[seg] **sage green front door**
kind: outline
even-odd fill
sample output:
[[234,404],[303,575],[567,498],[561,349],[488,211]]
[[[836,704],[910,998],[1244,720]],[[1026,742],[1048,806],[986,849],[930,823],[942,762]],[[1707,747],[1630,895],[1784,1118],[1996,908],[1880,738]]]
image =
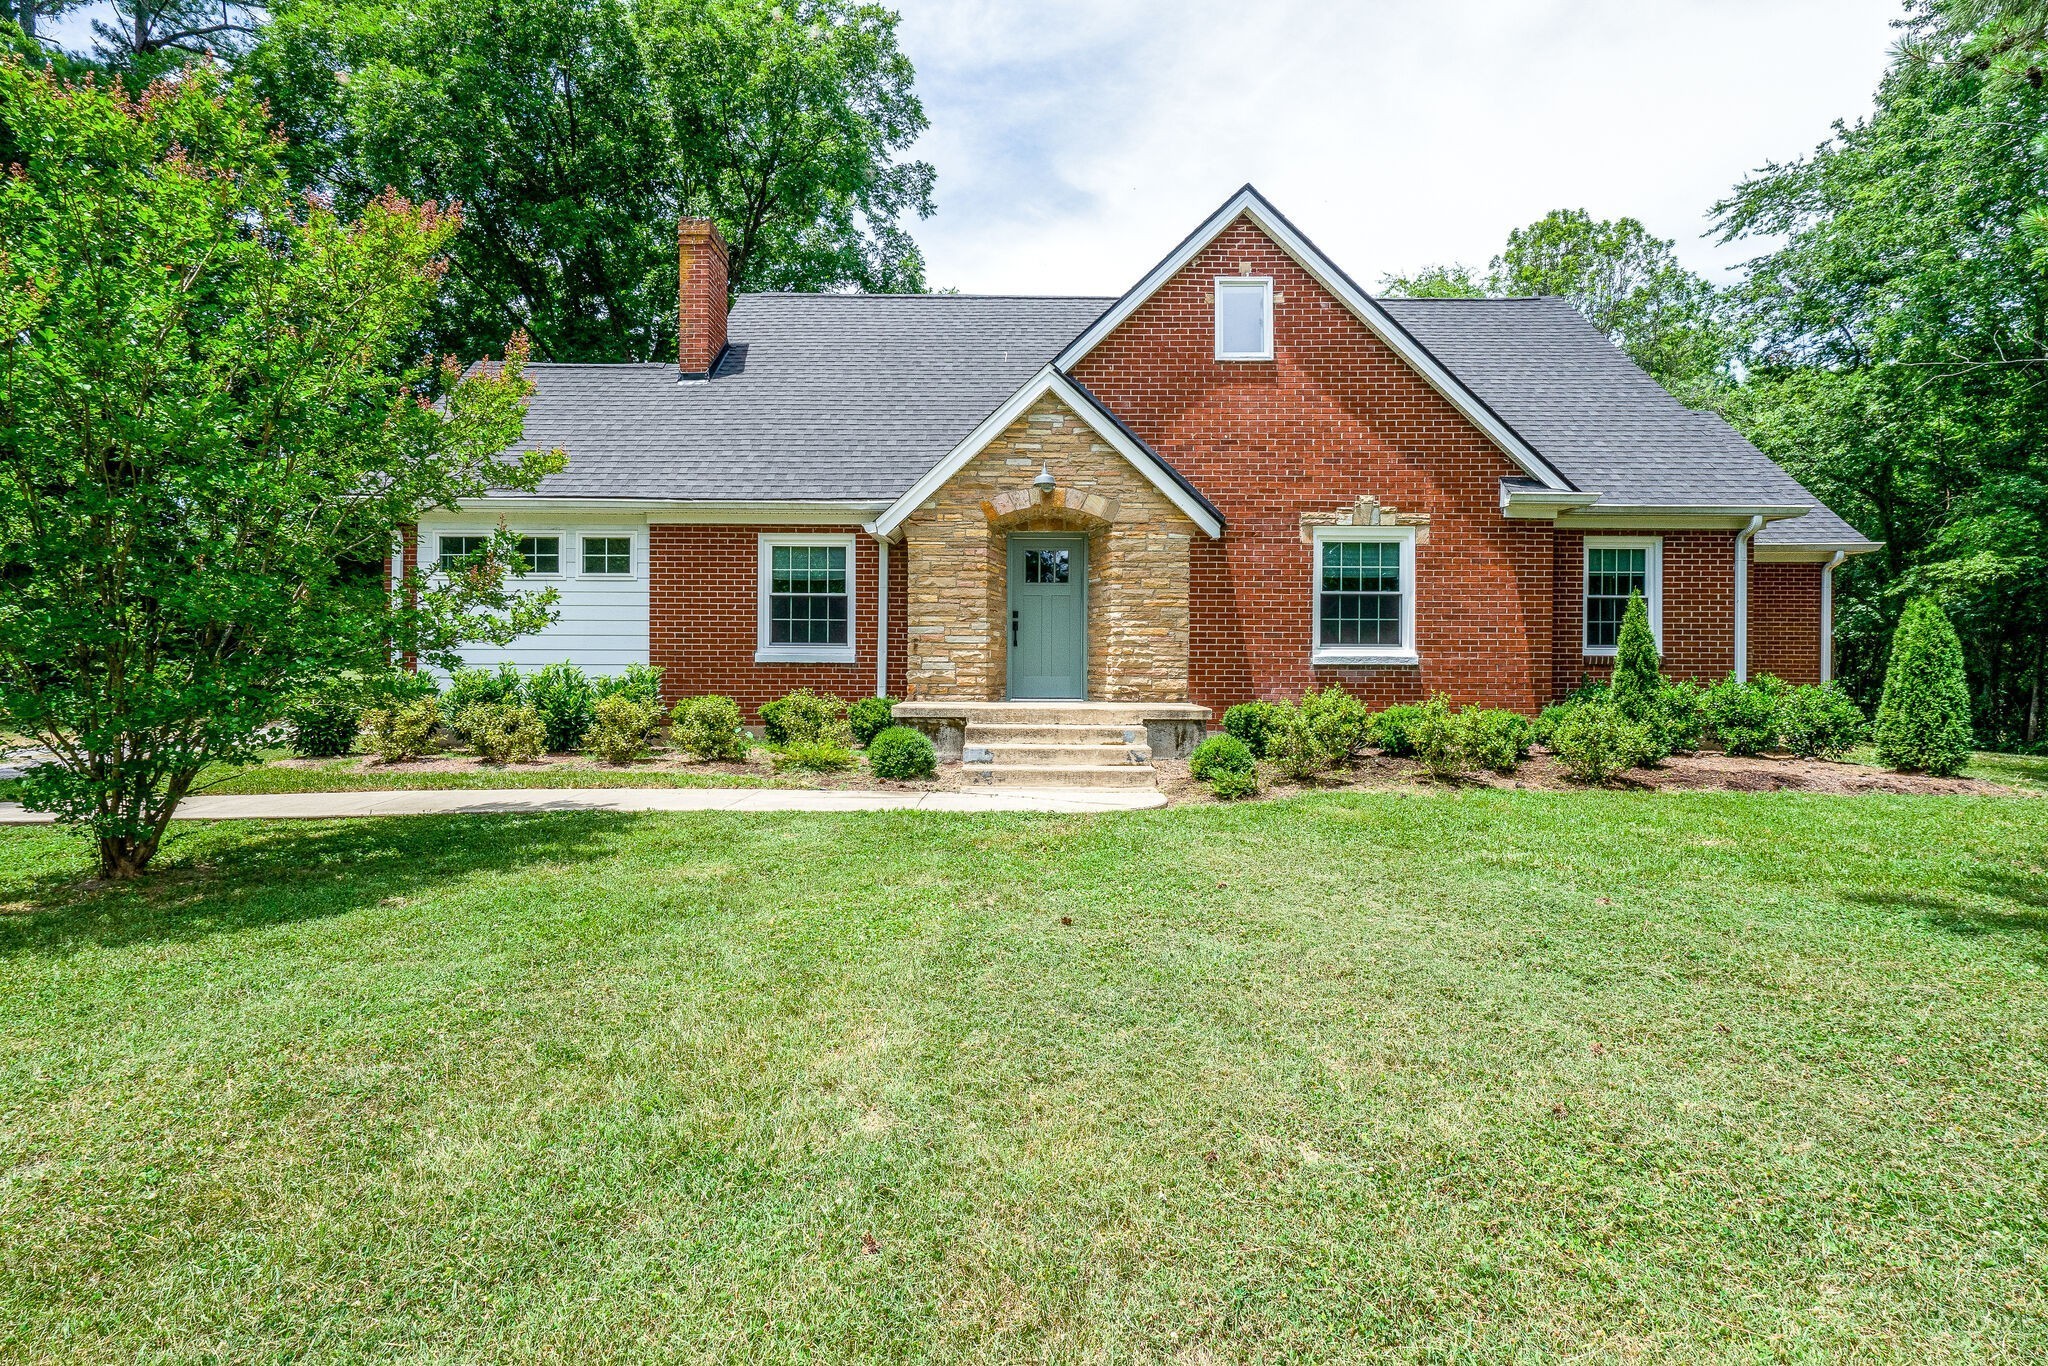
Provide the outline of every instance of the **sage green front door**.
[[1083,698],[1086,694],[1086,537],[1013,533],[1008,539],[1009,695],[1014,698]]

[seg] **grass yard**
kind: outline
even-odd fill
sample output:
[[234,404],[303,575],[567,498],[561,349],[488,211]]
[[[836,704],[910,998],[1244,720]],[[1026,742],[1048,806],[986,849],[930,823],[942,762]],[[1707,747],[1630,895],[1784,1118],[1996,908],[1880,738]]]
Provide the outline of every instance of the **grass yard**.
[[2048,803],[2039,800],[1473,791],[1435,795],[1342,795],[1107,817],[560,815],[183,827],[147,888],[86,889],[82,844],[50,829],[0,830],[0,1354],[14,1359],[1279,1361],[1536,1359],[2042,1360],[2048,1337]]

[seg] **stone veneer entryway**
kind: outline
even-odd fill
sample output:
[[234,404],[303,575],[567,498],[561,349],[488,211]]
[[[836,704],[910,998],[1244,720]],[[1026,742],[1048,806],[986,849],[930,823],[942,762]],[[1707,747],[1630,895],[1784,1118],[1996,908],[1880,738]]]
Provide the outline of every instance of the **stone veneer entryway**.
[[[1105,702],[1186,703],[1189,677],[1189,550],[1199,528],[1057,396],[1048,393],[979,452],[903,523],[908,578],[906,700],[1002,702],[1007,687],[1008,536],[1016,532],[1068,532],[1087,536],[1087,700]],[[1043,468],[1055,482],[1049,495],[1033,486]]]

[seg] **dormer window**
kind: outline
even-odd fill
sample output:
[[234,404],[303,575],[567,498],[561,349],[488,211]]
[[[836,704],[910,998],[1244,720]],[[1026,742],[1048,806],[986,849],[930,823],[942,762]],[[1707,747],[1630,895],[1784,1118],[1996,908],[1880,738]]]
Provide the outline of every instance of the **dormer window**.
[[1215,355],[1217,360],[1271,360],[1273,356],[1273,301],[1272,280],[1267,277],[1223,277],[1215,280]]

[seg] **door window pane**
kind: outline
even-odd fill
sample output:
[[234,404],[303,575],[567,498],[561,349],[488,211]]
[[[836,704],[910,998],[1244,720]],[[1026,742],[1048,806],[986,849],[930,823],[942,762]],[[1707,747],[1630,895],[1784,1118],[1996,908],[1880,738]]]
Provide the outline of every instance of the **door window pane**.
[[1071,562],[1071,552],[1067,550],[1049,550],[1027,549],[1024,558],[1025,578],[1027,583],[1064,584],[1070,582]]

